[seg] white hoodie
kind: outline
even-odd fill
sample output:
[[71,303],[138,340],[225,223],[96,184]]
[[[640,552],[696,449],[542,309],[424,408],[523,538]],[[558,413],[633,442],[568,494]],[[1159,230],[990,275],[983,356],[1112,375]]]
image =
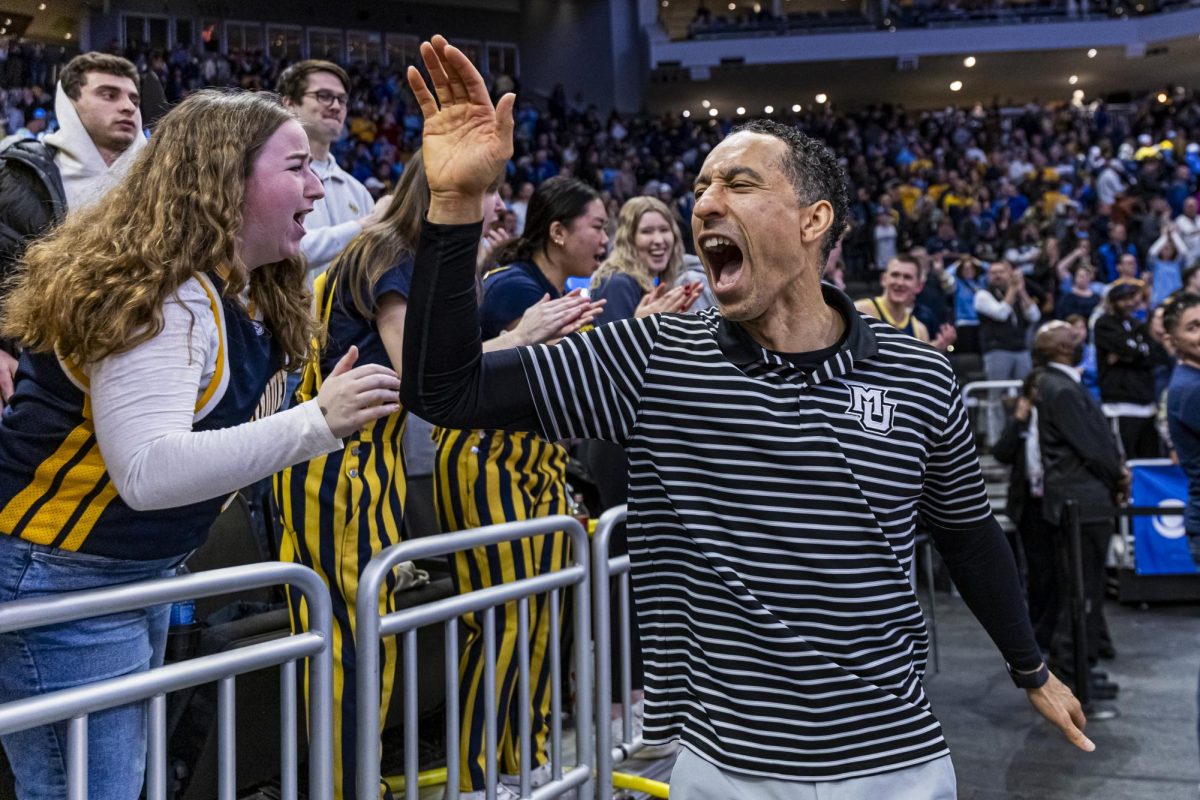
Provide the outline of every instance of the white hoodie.
[[[120,181],[147,142],[146,138],[139,134],[131,145],[109,166],[105,162],[84,126],[72,102],[59,83],[56,94],[55,111],[59,126],[59,130],[45,137],[45,143],[57,149],[55,161],[62,178],[69,212],[78,211],[96,202]],[[138,128],[142,128],[140,108],[134,117]]]

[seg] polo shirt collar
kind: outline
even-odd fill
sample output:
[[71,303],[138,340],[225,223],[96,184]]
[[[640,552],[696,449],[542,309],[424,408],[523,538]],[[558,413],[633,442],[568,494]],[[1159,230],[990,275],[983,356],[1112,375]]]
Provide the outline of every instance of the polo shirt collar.
[[331,179],[341,182],[343,180],[342,175],[342,171],[337,163],[336,159],[331,154],[328,161],[322,162],[314,160],[312,163],[313,170],[322,182]]
[[[871,328],[857,311],[849,297],[829,284],[821,283],[822,295],[826,304],[842,315],[848,327],[842,347],[809,375],[804,382],[809,385],[817,385],[850,374],[856,362],[875,356],[878,352],[877,340]],[[771,371],[800,373],[786,357],[765,348],[756,342],[741,325],[719,315],[715,335],[719,347],[732,364],[741,368],[766,368]]]

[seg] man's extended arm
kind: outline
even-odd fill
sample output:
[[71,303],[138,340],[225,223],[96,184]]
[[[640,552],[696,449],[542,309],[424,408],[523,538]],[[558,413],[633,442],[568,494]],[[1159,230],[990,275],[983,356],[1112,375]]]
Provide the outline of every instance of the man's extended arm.
[[415,259],[413,280],[405,326],[401,397],[405,407],[432,423],[454,428],[489,428],[536,430],[538,426],[533,398],[517,350],[505,350],[482,354],[475,277],[475,260],[482,224],[440,225],[426,222],[423,228]]

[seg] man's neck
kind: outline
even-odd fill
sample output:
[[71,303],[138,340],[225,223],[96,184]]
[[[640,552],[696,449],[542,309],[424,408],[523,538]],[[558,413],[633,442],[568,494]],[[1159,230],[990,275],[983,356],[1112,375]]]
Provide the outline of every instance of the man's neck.
[[847,322],[839,312],[825,303],[819,282],[797,279],[776,299],[775,303],[759,318],[739,323],[758,344],[773,352],[784,353],[806,353],[830,347],[840,341],[846,329]]
[[330,157],[330,151],[331,143],[310,137],[309,140],[311,154],[313,161],[323,163],[328,162]]
[[93,139],[97,152],[105,163],[106,167],[111,167],[114,162],[119,159],[125,150],[112,150],[95,143]]
[[879,298],[884,309],[888,315],[893,320],[900,321],[909,313],[909,307],[892,301],[885,293]]

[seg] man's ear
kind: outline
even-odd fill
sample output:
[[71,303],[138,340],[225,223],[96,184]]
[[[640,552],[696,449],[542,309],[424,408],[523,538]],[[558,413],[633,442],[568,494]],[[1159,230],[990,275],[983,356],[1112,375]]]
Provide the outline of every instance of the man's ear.
[[831,204],[826,200],[819,200],[807,208],[801,224],[802,241],[806,243],[822,241],[833,222],[834,214]]

